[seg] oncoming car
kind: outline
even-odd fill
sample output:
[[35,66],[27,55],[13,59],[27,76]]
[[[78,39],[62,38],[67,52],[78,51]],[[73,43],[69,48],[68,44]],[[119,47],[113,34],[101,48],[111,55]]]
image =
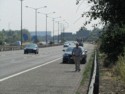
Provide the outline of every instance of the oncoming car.
[[[73,52],[74,47],[69,47],[64,51],[62,63],[74,63],[72,55],[72,50]],[[80,63],[85,64],[86,63],[87,51],[88,50],[86,50],[82,47],[80,45],[80,47],[82,51],[82,55]]]
[[26,45],[24,49],[24,54],[33,53],[38,54],[39,53],[39,49],[37,44],[32,43],[27,45]]

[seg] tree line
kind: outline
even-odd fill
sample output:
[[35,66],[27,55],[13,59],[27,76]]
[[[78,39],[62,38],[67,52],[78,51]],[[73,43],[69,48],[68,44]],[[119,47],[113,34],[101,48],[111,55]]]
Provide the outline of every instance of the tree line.
[[[0,31],[0,45],[3,45],[7,43],[8,44],[12,44],[16,42],[17,41],[21,41],[21,31],[19,30],[6,30],[2,29],[4,30]],[[30,33],[27,29],[23,29],[22,32],[22,36],[23,42],[31,41],[31,37]]]

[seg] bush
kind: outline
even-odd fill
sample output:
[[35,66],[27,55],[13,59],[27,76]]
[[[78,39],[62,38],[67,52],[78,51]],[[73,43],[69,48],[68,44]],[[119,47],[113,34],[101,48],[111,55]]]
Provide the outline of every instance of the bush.
[[1,39],[0,41],[0,45],[4,45],[4,43]]
[[125,82],[125,53],[124,56],[119,56],[117,63],[115,70],[116,69],[117,76],[118,75],[119,75],[121,79]]
[[[120,28],[116,26],[117,27],[113,26],[111,27],[109,27],[105,32],[104,30],[102,37],[101,35],[101,40],[100,51],[106,54],[107,55],[107,59],[106,62],[108,59],[109,65],[115,64],[118,59],[118,57],[121,53],[122,55],[124,51],[125,41],[125,26],[124,28]],[[111,63],[113,64],[110,64]]]

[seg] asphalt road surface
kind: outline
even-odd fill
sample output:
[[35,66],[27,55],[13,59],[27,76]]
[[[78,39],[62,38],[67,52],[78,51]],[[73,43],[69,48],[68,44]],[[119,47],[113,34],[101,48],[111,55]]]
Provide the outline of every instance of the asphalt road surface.
[[[63,47],[61,46],[57,46],[55,47],[51,47],[43,48],[39,49],[39,53],[38,55],[32,54],[23,54],[23,50],[18,51],[14,51],[0,52],[0,94],[75,94],[76,91],[82,78],[82,74],[84,70],[85,64],[81,64],[81,67],[82,71],[80,72],[74,72],[75,68],[75,65],[73,64],[62,64],[62,60],[63,50],[62,52]],[[88,60],[89,60],[91,54],[94,48],[95,47],[91,44],[85,44],[84,46],[88,51],[87,61]]]

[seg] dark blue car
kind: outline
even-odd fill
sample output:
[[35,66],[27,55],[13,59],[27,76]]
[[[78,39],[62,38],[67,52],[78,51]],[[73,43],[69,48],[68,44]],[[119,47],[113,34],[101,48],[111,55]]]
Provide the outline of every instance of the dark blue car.
[[[75,47],[69,47],[64,51],[63,58],[62,62],[65,63],[74,63],[72,56],[72,52],[74,48]],[[81,63],[84,64],[86,63],[87,51],[88,50],[85,50],[81,45],[80,47],[82,50],[82,54]]]
[[24,49],[24,54],[33,53],[38,54],[39,53],[39,49],[37,44],[32,43],[27,45],[26,45]]

